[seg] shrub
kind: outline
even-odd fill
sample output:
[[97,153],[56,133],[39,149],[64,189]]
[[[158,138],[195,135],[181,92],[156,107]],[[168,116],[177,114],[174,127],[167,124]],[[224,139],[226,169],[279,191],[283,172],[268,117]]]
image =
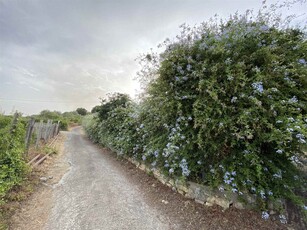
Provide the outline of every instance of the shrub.
[[261,13],[255,17],[248,11],[246,15],[234,15],[226,22],[217,23],[213,21],[193,28],[183,24],[181,34],[176,41],[165,40],[166,50],[160,54],[147,54],[141,60],[144,64],[140,76],[145,85],[146,91],[141,104],[135,107],[110,107],[107,113],[99,114],[100,122],[96,120],[97,124],[91,123],[96,137],[96,141],[109,144],[116,149],[158,168],[173,177],[191,180],[228,190],[241,196],[246,193],[256,195],[262,209],[266,209],[269,202],[285,197],[303,208],[305,200],[297,195],[297,191],[304,191],[306,183],[298,167],[306,142],[307,133],[306,98],[307,64],[307,44],[305,30],[280,26],[280,19]]
[[25,127],[23,123],[18,121],[15,128],[11,130],[11,126],[12,118],[0,115],[0,137],[1,135],[0,144],[0,202],[2,202],[5,195],[13,186],[19,184],[24,176],[27,170],[26,164],[23,158],[24,147]]

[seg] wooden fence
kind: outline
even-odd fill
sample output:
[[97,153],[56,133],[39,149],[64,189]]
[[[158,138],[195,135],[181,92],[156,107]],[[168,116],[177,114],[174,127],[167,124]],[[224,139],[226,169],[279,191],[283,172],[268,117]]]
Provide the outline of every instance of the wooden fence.
[[58,121],[57,123],[53,123],[53,121],[49,120],[45,124],[43,121],[37,122],[36,123],[33,117],[28,123],[26,135],[25,140],[25,153],[27,154],[29,149],[30,143],[34,132],[35,136],[35,143],[36,149],[42,141],[45,143],[49,140],[57,135],[58,135],[59,131],[60,122]]

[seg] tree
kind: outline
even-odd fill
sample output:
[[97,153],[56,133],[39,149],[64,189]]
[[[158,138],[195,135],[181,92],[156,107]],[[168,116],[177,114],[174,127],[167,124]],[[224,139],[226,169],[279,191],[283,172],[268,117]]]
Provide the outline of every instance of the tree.
[[87,114],[87,110],[84,108],[77,108],[76,111],[77,113],[83,116],[85,116]]
[[113,109],[121,107],[126,108],[127,104],[127,103],[131,101],[128,95],[127,94],[115,93],[109,96],[108,100],[102,100],[100,108],[98,112],[99,112],[99,117],[102,121],[103,120],[107,119],[108,115],[109,112],[115,110]]
[[94,113],[99,112],[101,106],[99,105],[97,105],[93,107],[91,111],[91,113]]

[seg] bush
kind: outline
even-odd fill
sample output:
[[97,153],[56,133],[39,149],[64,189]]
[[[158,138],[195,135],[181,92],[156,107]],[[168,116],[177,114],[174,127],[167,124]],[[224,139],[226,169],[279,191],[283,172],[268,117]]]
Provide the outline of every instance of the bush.
[[26,173],[27,169],[26,163],[23,158],[24,147],[25,127],[23,123],[18,120],[16,127],[11,130],[12,118],[6,116],[0,115],[0,137],[1,135],[0,144],[0,202],[2,202],[5,195],[13,186],[19,184],[22,180]]
[[305,192],[306,183],[298,166],[306,144],[307,128],[306,104],[307,58],[307,44],[305,31],[297,28],[283,28],[279,26],[280,20],[271,18],[261,13],[255,18],[248,11],[246,15],[235,15],[225,22],[217,23],[205,23],[198,27],[192,28],[183,24],[181,34],[176,41],[165,40],[166,50],[160,54],[147,54],[140,60],[144,63],[140,81],[146,82],[146,92],[140,105],[136,106],[114,106],[107,112],[99,114],[101,119],[91,120],[91,127],[86,129],[98,142],[112,146],[119,151],[143,161],[163,171],[170,176],[195,181],[235,193],[242,197],[245,193],[257,195],[261,209],[267,209],[269,202],[284,198],[289,199],[301,207],[305,207],[303,198],[297,195],[297,191]]

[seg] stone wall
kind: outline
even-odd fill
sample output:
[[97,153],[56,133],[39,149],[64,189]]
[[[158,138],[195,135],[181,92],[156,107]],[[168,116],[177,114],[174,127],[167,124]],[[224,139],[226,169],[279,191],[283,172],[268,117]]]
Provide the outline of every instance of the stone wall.
[[244,202],[239,201],[238,193],[234,193],[227,191],[220,191],[217,189],[213,189],[208,186],[203,185],[195,183],[190,181],[184,182],[177,179],[177,180],[168,177],[161,173],[156,169],[151,169],[145,165],[131,158],[124,157],[129,161],[135,165],[140,169],[149,173],[153,173],[153,176],[157,179],[163,184],[164,184],[181,194],[191,199],[195,200],[195,202],[206,205],[207,206],[211,206],[215,204],[222,207],[225,210],[232,206],[240,209],[251,208],[256,207],[256,201],[255,197],[251,196],[247,196],[241,197],[248,202]]

